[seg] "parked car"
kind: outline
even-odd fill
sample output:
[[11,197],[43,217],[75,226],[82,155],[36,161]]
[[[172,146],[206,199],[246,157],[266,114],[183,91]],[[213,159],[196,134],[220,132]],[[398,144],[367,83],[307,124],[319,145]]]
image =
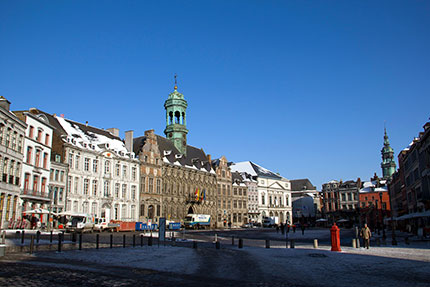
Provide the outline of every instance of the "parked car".
[[67,222],[66,227],[66,231],[69,232],[76,232],[74,231],[81,232],[93,232],[94,230],[94,218],[91,216],[87,214],[72,214],[74,215],[70,215],[70,220]]

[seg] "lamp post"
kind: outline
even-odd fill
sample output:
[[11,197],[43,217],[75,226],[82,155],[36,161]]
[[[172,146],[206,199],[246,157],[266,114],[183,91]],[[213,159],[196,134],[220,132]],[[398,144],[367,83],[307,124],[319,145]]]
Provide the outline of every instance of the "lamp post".
[[380,212],[381,214],[380,218],[383,234],[383,238],[384,242],[386,240],[385,227],[385,223],[383,222],[382,209],[383,205],[382,203],[382,199],[383,193],[381,192],[379,192],[380,202]]

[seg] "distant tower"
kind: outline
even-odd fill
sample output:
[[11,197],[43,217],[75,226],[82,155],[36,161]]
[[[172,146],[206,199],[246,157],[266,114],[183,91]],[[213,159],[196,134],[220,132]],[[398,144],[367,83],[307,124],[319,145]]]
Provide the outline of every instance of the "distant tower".
[[177,87],[176,74],[175,76],[175,82],[174,91],[170,94],[165,102],[164,106],[166,111],[166,127],[164,131],[166,138],[170,140],[178,150],[181,154],[186,155],[187,142],[186,138],[188,131],[186,128],[186,116],[187,102],[182,94],[177,91]]
[[390,178],[396,170],[396,164],[394,160],[394,152],[392,148],[390,146],[387,133],[385,127],[384,129],[384,146],[381,151],[382,157],[382,161],[381,166],[383,174],[383,178],[386,179]]

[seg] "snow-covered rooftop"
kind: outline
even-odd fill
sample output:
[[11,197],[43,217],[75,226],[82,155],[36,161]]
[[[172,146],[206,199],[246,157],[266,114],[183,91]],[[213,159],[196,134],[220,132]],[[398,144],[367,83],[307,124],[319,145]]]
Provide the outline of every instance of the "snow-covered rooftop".
[[231,171],[234,172],[236,171],[242,173],[244,172],[249,174],[252,176],[264,176],[278,179],[282,179],[283,178],[279,175],[261,166],[250,161],[247,161],[243,162],[233,163],[230,167]]

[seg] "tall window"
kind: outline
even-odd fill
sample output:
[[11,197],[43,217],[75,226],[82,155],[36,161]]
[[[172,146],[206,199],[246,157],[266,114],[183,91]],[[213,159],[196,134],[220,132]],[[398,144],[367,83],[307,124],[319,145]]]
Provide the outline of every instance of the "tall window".
[[42,130],[38,130],[37,136],[36,140],[41,143],[42,143]]
[[49,146],[50,144],[50,138],[49,134],[46,134],[45,137],[45,145]]
[[33,191],[37,192],[38,190],[39,176],[35,175],[34,174],[33,181]]
[[28,191],[29,187],[30,174],[29,173],[25,173],[24,180],[24,191]]
[[34,134],[34,127],[32,126],[30,126],[29,131],[29,138],[33,138]]
[[145,185],[146,181],[146,177],[142,176],[141,179],[141,193],[145,193],[146,192]]
[[89,179],[84,179],[83,193],[84,195],[88,195],[89,185]]
[[159,179],[157,179],[156,186],[156,190],[157,194],[161,194],[161,180]]
[[111,161],[107,160],[105,162],[105,174],[111,173],[110,172],[110,162]]
[[127,189],[127,185],[125,184],[123,184],[122,187],[122,198],[125,199],[126,199],[126,195],[128,195],[126,193]]
[[90,159],[88,158],[84,158],[84,171],[89,171]]
[[31,164],[32,151],[32,147],[28,147],[27,150],[27,161],[25,161],[29,164]]
[[38,167],[40,166],[40,152],[41,154],[40,150],[36,150],[35,161],[35,166]]
[[104,196],[106,197],[110,197],[110,183],[109,181],[105,181],[104,184]]
[[126,178],[127,176],[127,166],[123,165],[123,178]]
[[120,164],[116,164],[115,167],[115,175],[119,177],[120,175]]
[[46,170],[47,166],[48,154],[46,153],[44,153],[43,156],[43,168],[45,168]]
[[93,162],[93,172],[96,173],[97,173],[98,169],[98,160],[94,159]]
[[131,187],[131,199],[134,200],[136,199],[136,187],[137,186],[133,185]]
[[91,213],[95,216],[97,216],[97,203],[93,202],[92,205],[91,209]]
[[10,147],[14,150],[16,150],[16,146],[17,142],[16,144],[17,138],[17,132],[14,132],[12,139],[12,147]]
[[137,170],[136,167],[132,167],[132,180],[135,181],[136,179],[137,174]]
[[148,187],[149,185],[149,191],[147,192],[152,193],[153,193],[153,178],[149,178],[148,181],[149,179]]
[[74,193],[76,194],[78,193],[79,179],[78,177],[75,177],[74,186]]
[[77,170],[79,170],[80,166],[80,156],[78,155],[76,155],[75,168]]
[[97,196],[98,183],[97,180],[93,180],[93,187],[92,185],[93,196]]
[[71,151],[69,154],[69,158],[68,162],[70,170],[71,169],[73,169],[73,161],[74,155]]
[[68,176],[68,184],[66,185],[68,185],[67,189],[69,193],[71,192],[72,188],[72,177],[70,176]]
[[262,203],[262,205],[265,205],[265,197],[263,193],[261,197]]
[[115,197],[118,198],[119,198],[120,185],[121,184],[117,183],[115,185]]
[[21,135],[19,136],[18,145],[18,152],[20,152],[21,154],[22,150],[23,137]]
[[41,187],[41,192],[44,193],[46,188],[46,178],[42,178]]

